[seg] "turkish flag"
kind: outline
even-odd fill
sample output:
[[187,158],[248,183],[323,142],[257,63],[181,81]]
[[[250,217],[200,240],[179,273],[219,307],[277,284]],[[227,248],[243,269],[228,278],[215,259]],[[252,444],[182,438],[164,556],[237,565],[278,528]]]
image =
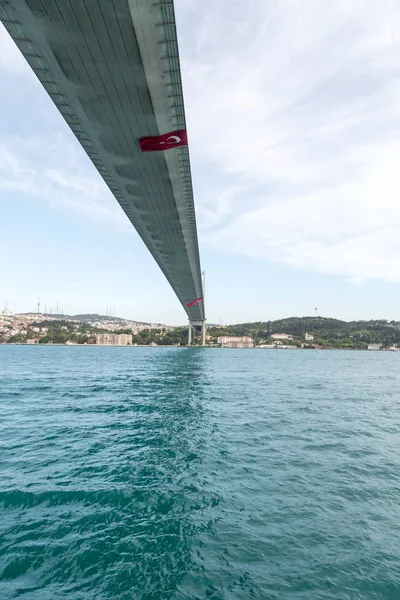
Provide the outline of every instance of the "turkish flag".
[[142,152],[164,151],[170,149],[186,145],[188,144],[187,135],[186,130],[178,130],[176,131],[170,132],[159,136],[145,137],[139,139],[140,145]]
[[203,297],[201,297],[197,299],[186,305],[189,307],[191,307],[199,303],[203,300]]

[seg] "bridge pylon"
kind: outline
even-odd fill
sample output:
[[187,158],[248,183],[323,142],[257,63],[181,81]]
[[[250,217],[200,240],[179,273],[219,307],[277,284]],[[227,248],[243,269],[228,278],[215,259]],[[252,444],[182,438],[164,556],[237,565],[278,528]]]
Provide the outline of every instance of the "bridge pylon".
[[201,345],[204,347],[206,344],[206,320],[189,320],[188,339],[188,346],[193,345],[195,335],[196,327],[201,327]]

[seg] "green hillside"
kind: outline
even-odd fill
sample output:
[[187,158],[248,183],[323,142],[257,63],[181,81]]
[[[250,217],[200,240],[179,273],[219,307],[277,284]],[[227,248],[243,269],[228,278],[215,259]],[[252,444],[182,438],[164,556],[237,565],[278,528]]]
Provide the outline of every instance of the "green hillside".
[[377,320],[363,321],[352,321],[348,322],[332,318],[318,317],[293,317],[274,321],[244,323],[227,326],[223,328],[212,328],[209,333],[214,337],[221,335],[248,335],[254,338],[256,343],[271,340],[270,336],[275,333],[285,333],[292,334],[298,343],[304,340],[304,336],[306,332],[313,334],[315,343],[328,347],[353,348],[364,348],[370,343],[380,343],[386,346],[400,344],[400,322],[396,321]]

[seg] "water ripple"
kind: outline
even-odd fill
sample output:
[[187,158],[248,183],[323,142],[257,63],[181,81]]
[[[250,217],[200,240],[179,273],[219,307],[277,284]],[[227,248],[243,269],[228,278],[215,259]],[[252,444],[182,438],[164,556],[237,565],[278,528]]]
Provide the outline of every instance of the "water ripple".
[[394,353],[332,352],[298,352],[141,348],[0,347],[0,600],[19,598],[27,600],[128,600],[208,599],[221,600],[400,599],[400,476],[399,441],[400,421],[400,357]]

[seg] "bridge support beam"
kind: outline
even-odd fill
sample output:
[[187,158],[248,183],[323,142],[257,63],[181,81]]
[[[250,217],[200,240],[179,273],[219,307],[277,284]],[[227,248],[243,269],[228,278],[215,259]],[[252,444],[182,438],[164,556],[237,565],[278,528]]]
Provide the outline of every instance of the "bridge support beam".
[[206,345],[206,320],[199,321],[195,321],[189,320],[188,339],[188,346],[191,346],[194,341],[195,335],[195,330],[196,332],[195,326],[201,326],[201,345],[204,346]]
[[202,332],[201,330],[202,336],[202,346],[204,347],[206,344],[206,322],[204,319],[202,322]]

